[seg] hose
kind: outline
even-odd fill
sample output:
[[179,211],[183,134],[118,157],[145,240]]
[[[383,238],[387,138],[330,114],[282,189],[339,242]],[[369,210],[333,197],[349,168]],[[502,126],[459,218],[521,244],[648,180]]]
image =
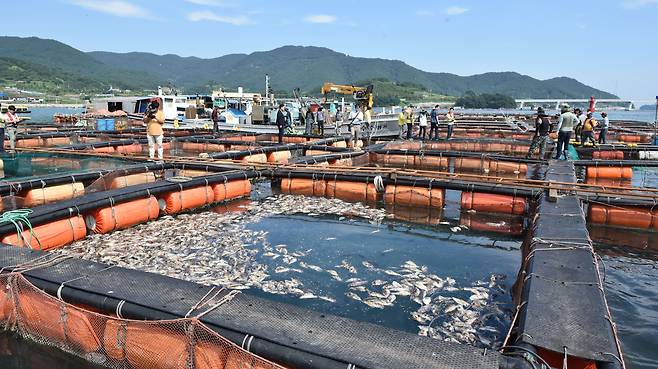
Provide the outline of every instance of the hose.
[[[28,217],[33,211],[32,209],[17,209],[15,210],[7,211],[0,215],[0,224],[7,222],[13,224],[16,230],[17,237],[19,244],[19,248],[26,245],[20,245],[24,242],[22,235],[23,230],[25,225],[29,228],[30,232],[30,238],[34,237],[36,239],[40,249],[43,248],[40,241],[36,235],[34,234],[32,225]],[[31,238],[30,243],[31,245]]]

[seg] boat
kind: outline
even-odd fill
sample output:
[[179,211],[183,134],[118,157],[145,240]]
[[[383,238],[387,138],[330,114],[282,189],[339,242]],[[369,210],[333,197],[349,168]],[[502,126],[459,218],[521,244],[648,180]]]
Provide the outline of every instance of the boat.
[[[16,113],[21,114],[27,114],[31,113],[31,111],[29,107],[25,105],[14,105],[16,109]],[[0,110],[3,114],[7,112],[8,111],[8,107],[13,104],[8,104],[10,105],[3,105]]]

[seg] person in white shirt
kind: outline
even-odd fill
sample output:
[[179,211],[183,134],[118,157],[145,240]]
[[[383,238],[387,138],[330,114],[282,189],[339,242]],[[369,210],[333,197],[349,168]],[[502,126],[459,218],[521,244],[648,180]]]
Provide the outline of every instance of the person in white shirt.
[[[16,108],[11,104],[8,108],[7,112],[2,119],[4,123],[6,131],[9,137],[10,143],[10,148],[12,151],[15,150],[16,144],[16,140],[18,125],[20,119],[16,113]],[[4,137],[3,139],[3,147],[4,145]]]
[[606,144],[607,142],[606,137],[609,126],[609,119],[606,112],[602,112],[601,114],[602,120],[600,124],[601,128],[600,135],[599,133],[598,143],[601,144]]
[[423,140],[425,140],[426,136],[426,132],[428,124],[427,117],[427,112],[423,110],[420,114],[419,119],[419,131],[418,136]]
[[361,126],[363,122],[364,116],[359,106],[355,106],[353,110],[350,113],[348,119],[348,127],[352,135],[352,144],[355,146],[359,138],[361,131]]
[[561,114],[559,119],[557,128],[558,136],[558,140],[556,152],[554,159],[559,159],[563,154],[564,160],[568,160],[568,148],[570,139],[575,125],[579,124],[579,119],[571,110],[570,106],[563,106],[561,110],[562,114]]

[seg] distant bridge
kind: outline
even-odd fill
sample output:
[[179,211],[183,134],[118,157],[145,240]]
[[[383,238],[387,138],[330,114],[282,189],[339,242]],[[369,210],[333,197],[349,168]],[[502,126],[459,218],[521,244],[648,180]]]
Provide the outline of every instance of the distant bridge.
[[[590,99],[516,99],[517,108],[521,109],[527,104],[535,106],[544,106],[548,105],[555,106],[555,110],[559,110],[560,106],[566,103],[571,105],[578,104],[583,104],[588,106]],[[633,101],[625,99],[595,99],[595,107],[597,103],[610,103],[623,106],[627,106],[627,110],[631,110],[635,109]]]

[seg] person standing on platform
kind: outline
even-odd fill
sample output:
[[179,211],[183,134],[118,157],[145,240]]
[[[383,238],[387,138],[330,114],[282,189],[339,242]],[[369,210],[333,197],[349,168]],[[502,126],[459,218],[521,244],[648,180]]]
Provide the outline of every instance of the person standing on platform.
[[315,115],[312,110],[312,109],[309,108],[306,112],[305,119],[305,135],[309,136],[310,135],[312,134],[313,125],[315,124]]
[[398,119],[399,133],[398,137],[399,139],[403,139],[404,135],[405,119],[405,113],[403,109],[398,115]]
[[439,139],[439,105],[437,104],[432,110],[430,116],[430,125],[429,140],[432,140],[433,134],[434,132],[434,139],[437,140]]
[[543,108],[539,107],[537,111],[537,117],[535,121],[535,133],[531,144],[528,152],[526,158],[530,159],[534,153],[538,146],[539,148],[539,159],[544,159],[546,147],[551,129],[551,125],[550,121]]
[[280,103],[276,118],[276,123],[278,130],[278,143],[283,143],[283,138],[285,129],[288,124],[288,112],[285,108],[285,104]]
[[413,109],[412,105],[409,105],[405,110],[405,124],[406,122],[407,131],[406,138],[409,140],[413,139],[412,138],[413,125],[414,117]]
[[317,119],[318,131],[320,135],[320,136],[324,136],[324,127],[326,119],[325,118],[325,113],[323,107],[319,107],[317,114]]
[[609,128],[609,119],[606,112],[602,112],[601,114],[602,120],[600,125],[601,129],[598,140],[599,145],[600,144],[607,144],[607,137],[606,139],[607,132]]
[[[20,119],[16,113],[16,109],[14,105],[9,105],[6,113],[3,118],[4,123],[6,132],[9,137],[11,151],[15,151],[17,136],[18,124],[20,121]],[[3,138],[3,147],[4,145],[4,136]]]
[[594,136],[594,129],[597,125],[597,121],[593,118],[593,114],[591,112],[587,114],[587,118],[583,124],[581,136],[581,144],[583,145],[588,142],[592,143],[593,145],[597,145]]
[[149,150],[149,156],[152,161],[154,159],[156,146],[157,145],[158,160],[163,160],[163,144],[164,132],[162,127],[165,121],[164,112],[160,109],[160,105],[158,101],[152,101],[147,108],[143,121],[143,122],[147,124],[147,138]]
[[558,141],[557,145],[556,154],[553,158],[558,160],[563,154],[564,160],[568,160],[568,154],[569,142],[575,125],[578,125],[579,119],[571,110],[570,106],[563,106],[561,110],[562,114],[560,115],[557,128],[558,136]]
[[348,126],[352,135],[352,144],[355,148],[361,132],[361,126],[363,122],[363,114],[361,110],[357,105],[351,112],[348,118],[349,124]]
[[455,121],[456,121],[454,113],[454,108],[451,107],[446,115],[447,125],[447,135],[446,139],[451,139],[453,131]]
[[[5,151],[4,147],[5,137],[5,125],[4,120],[2,116],[0,116],[0,140],[1,138],[0,147],[0,153],[4,153]],[[1,105],[0,103],[0,107],[1,109]]]
[[213,122],[213,135],[217,135],[219,132],[219,125],[221,113],[219,106],[215,106],[212,111],[211,116],[211,118]]
[[418,137],[423,140],[427,139],[426,138],[427,123],[427,113],[424,109],[420,112],[419,119],[419,132]]

